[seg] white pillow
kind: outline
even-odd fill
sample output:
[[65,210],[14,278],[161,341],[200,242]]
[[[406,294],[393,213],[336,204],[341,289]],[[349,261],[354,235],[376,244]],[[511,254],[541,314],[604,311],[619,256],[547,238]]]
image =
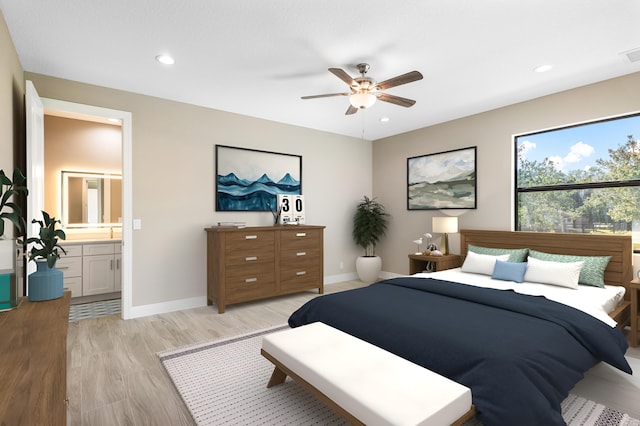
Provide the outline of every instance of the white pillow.
[[496,260],[508,261],[510,254],[500,255],[496,256],[476,253],[469,250],[461,269],[463,272],[467,272],[488,275],[492,275],[495,267]]
[[575,262],[560,262],[546,261],[530,257],[528,257],[528,263],[527,270],[524,277],[524,281],[541,283],[555,285],[574,289],[578,289],[578,282],[581,270],[584,263],[583,261]]

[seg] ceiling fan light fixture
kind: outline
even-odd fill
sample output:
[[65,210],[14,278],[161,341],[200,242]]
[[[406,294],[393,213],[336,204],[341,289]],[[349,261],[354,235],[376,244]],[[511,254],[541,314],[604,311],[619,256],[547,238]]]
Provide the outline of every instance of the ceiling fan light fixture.
[[367,91],[359,91],[350,95],[349,98],[351,105],[356,108],[363,109],[371,107],[375,103],[376,99],[377,99],[375,95]]

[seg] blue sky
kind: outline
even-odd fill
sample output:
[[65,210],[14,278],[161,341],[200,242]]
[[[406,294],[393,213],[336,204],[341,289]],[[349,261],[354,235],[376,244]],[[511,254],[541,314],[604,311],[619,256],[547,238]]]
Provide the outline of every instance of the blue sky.
[[559,169],[565,172],[572,170],[582,170],[595,165],[595,160],[601,158],[609,158],[608,149],[617,147],[627,142],[627,135],[633,135],[635,140],[640,140],[640,116],[635,116],[603,122],[594,123],[568,128],[517,137],[518,148],[523,144],[526,146],[525,157],[530,160],[543,161],[545,157],[552,159]]

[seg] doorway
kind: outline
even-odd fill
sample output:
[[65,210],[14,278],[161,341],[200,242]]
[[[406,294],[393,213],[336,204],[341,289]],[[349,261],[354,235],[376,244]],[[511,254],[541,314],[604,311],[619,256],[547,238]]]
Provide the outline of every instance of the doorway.
[[[116,110],[45,98],[40,98],[46,114],[55,111],[56,115],[67,115],[78,119],[103,120],[118,120],[121,127],[122,135],[121,165],[122,169],[122,210],[121,214],[122,222],[121,285],[121,315],[123,319],[131,318],[132,302],[132,187],[131,179],[132,173],[132,116],[130,112]],[[42,130],[44,133],[44,120],[42,120]]]

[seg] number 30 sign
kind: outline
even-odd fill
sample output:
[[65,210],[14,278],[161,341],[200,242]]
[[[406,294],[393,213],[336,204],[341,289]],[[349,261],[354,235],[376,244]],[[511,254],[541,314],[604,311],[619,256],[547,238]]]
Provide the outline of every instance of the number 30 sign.
[[300,195],[296,195],[278,194],[278,206],[280,211],[279,224],[305,224],[304,196]]

